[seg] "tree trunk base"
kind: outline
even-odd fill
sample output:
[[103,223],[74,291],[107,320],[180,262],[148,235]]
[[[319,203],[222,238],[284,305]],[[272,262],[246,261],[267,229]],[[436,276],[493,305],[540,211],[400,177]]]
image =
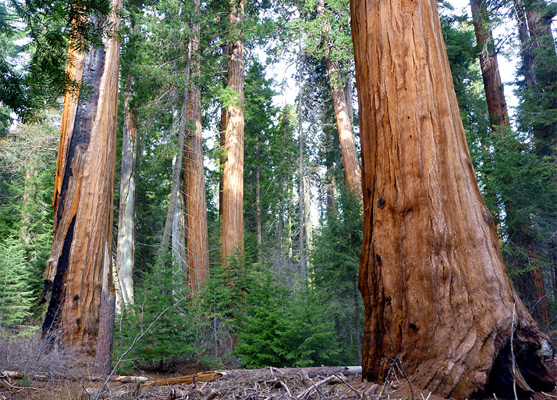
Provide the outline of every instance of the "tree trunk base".
[[557,379],[555,368],[555,345],[548,339],[540,338],[538,333],[526,328],[517,331],[514,343],[514,358],[515,372],[513,372],[513,355],[511,351],[510,342],[505,345],[496,358],[489,376],[487,387],[481,392],[487,396],[495,395],[501,399],[515,399],[515,389],[518,399],[529,399],[534,392],[550,392],[554,390]]

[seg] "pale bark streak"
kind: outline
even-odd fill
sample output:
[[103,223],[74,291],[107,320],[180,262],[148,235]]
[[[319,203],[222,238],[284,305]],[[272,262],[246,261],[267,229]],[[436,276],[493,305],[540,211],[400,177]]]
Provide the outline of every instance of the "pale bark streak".
[[137,114],[135,109],[131,109],[130,103],[132,96],[131,89],[132,77],[128,76],[128,85],[124,102],[124,119],[121,175],[119,217],[116,261],[114,269],[115,283],[117,291],[116,305],[118,310],[133,303],[133,271],[135,252],[135,180],[136,154]]
[[[173,220],[178,201],[178,198],[181,185],[181,174],[183,158],[186,129],[186,113],[187,113],[189,90],[184,88],[182,100],[182,105],[178,130],[178,144],[177,153],[173,161],[172,178],[170,198],[163,234],[159,249],[159,258],[163,256],[168,249]],[[192,43],[190,39],[187,46],[186,65],[184,75],[186,82],[190,85],[191,61],[191,49]]]

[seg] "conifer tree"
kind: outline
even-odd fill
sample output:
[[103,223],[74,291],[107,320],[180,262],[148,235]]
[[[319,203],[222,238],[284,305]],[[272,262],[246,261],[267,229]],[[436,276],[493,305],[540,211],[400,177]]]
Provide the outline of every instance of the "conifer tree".
[[[55,212],[53,246],[44,276],[46,293],[51,293],[46,316],[43,325],[43,332],[47,334],[59,327],[62,331],[62,340],[66,345],[80,347],[89,354],[103,354],[110,361],[111,341],[103,343],[97,340],[100,331],[114,326],[114,289],[112,283],[112,210],[115,158],[115,144],[119,56],[119,41],[112,31],[103,48],[95,46],[85,53],[70,47],[67,73],[72,79],[81,82],[81,88],[89,87],[92,91],[86,97],[85,93],[78,97],[76,93],[66,93],[63,115],[53,203]],[[114,2],[109,27],[118,27],[120,5],[119,1]],[[107,361],[104,357],[96,367],[105,369]]]

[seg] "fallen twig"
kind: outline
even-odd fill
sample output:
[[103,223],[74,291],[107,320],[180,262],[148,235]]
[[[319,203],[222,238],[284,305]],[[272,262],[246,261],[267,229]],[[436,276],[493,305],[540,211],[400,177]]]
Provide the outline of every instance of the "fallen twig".
[[336,377],[335,375],[332,375],[314,384],[299,395],[298,394],[297,399],[303,399],[307,397],[311,392],[315,390],[321,385],[330,381]]

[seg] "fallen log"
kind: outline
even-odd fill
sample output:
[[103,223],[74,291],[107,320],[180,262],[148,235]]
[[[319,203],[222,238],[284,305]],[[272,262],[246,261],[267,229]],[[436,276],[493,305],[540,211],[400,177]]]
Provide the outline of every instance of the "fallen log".
[[143,385],[146,387],[157,386],[167,386],[181,384],[192,384],[195,382],[209,382],[217,380],[223,377],[223,373],[216,371],[208,371],[210,372],[205,372],[171,378],[163,379],[156,380],[147,382]]
[[[361,374],[361,366],[337,366],[335,367],[317,367],[295,368],[278,368],[270,367],[262,369],[243,369],[210,371],[164,379],[154,380],[141,376],[111,376],[109,382],[126,383],[138,382],[146,387],[159,386],[168,386],[182,384],[192,384],[195,382],[209,382],[222,379],[227,380],[236,380],[244,378],[257,379],[275,375],[282,376],[302,375],[310,378],[321,377],[327,377],[341,374],[347,376]],[[96,382],[106,381],[106,377],[98,376],[81,376],[77,377],[73,376],[41,374],[30,374],[20,371],[0,371],[0,378],[22,379],[26,376],[30,379],[41,381],[56,379],[74,380],[81,379]]]
[[[36,374],[26,373],[22,371],[0,371],[0,379],[6,378],[15,379],[22,379],[25,377],[39,381],[45,381],[53,379],[75,380],[79,380],[81,379],[94,382],[105,381],[107,377],[97,376],[72,376],[57,374]],[[111,376],[109,380],[110,382],[125,383],[137,382],[142,383],[149,381],[149,378],[141,376],[117,376]]]

